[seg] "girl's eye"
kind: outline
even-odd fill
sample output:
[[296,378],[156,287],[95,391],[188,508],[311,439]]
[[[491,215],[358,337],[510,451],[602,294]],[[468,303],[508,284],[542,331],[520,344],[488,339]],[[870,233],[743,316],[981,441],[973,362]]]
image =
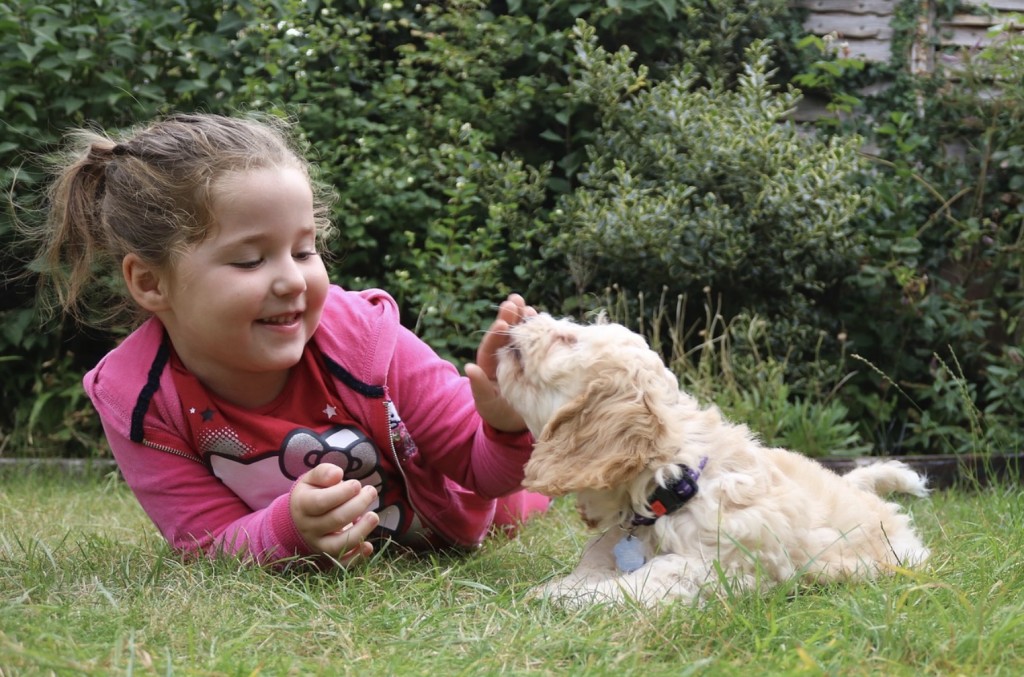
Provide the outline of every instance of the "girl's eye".
[[317,256],[317,251],[303,251],[295,254],[292,256],[297,260],[304,261]]
[[263,259],[254,259],[256,260],[233,262],[231,265],[234,267],[242,269],[255,269],[262,263]]

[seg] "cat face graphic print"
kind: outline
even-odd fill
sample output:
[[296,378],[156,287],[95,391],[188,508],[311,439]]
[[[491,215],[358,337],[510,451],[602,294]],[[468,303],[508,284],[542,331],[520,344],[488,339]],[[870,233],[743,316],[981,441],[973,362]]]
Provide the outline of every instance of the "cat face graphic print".
[[[322,462],[340,466],[346,479],[354,479],[377,489],[378,497],[371,507],[381,518],[375,537],[402,540],[419,532],[422,528],[409,504],[400,470],[389,450],[384,453],[342,407],[340,401],[326,382],[312,349],[307,349],[301,361],[294,369],[284,390],[273,402],[256,409],[241,408],[210,393],[173,357],[171,363],[172,372],[192,435],[194,447],[213,473],[253,510],[263,509],[281,495],[288,493],[296,479]],[[396,449],[408,450],[412,443],[393,406],[389,401],[390,432]]]

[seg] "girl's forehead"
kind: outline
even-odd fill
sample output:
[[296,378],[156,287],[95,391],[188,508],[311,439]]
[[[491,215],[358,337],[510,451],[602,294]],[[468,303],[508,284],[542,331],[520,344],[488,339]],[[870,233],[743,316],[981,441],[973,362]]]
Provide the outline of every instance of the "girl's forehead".
[[288,178],[293,180],[298,179],[303,183],[309,185],[309,178],[301,167],[290,164],[276,164],[271,165],[224,171],[215,177],[210,188],[210,194],[215,202],[228,201],[239,195],[261,190],[269,186],[274,186],[284,179]]
[[212,195],[211,213],[212,221],[205,240],[241,242],[263,239],[278,233],[301,234],[307,231],[314,232],[316,227],[312,188],[307,176],[299,168],[285,166],[234,172],[220,181]]

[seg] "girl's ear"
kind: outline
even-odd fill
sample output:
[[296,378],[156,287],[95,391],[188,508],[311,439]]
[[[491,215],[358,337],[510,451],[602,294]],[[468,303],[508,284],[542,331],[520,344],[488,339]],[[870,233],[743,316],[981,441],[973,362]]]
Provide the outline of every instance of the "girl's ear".
[[168,301],[165,286],[166,282],[159,272],[134,253],[128,253],[122,261],[122,272],[127,288],[137,304],[145,310],[154,313],[164,310],[168,308]]

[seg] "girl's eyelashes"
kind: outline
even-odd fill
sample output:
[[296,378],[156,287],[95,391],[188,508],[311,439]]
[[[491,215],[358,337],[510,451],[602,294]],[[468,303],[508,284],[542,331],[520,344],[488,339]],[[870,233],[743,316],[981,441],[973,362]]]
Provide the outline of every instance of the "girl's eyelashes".
[[[262,257],[257,259],[236,261],[230,263],[231,266],[241,269],[254,269],[260,266],[266,260]],[[293,253],[292,256],[296,261],[305,261],[318,256],[318,252],[314,250],[304,250]]]

